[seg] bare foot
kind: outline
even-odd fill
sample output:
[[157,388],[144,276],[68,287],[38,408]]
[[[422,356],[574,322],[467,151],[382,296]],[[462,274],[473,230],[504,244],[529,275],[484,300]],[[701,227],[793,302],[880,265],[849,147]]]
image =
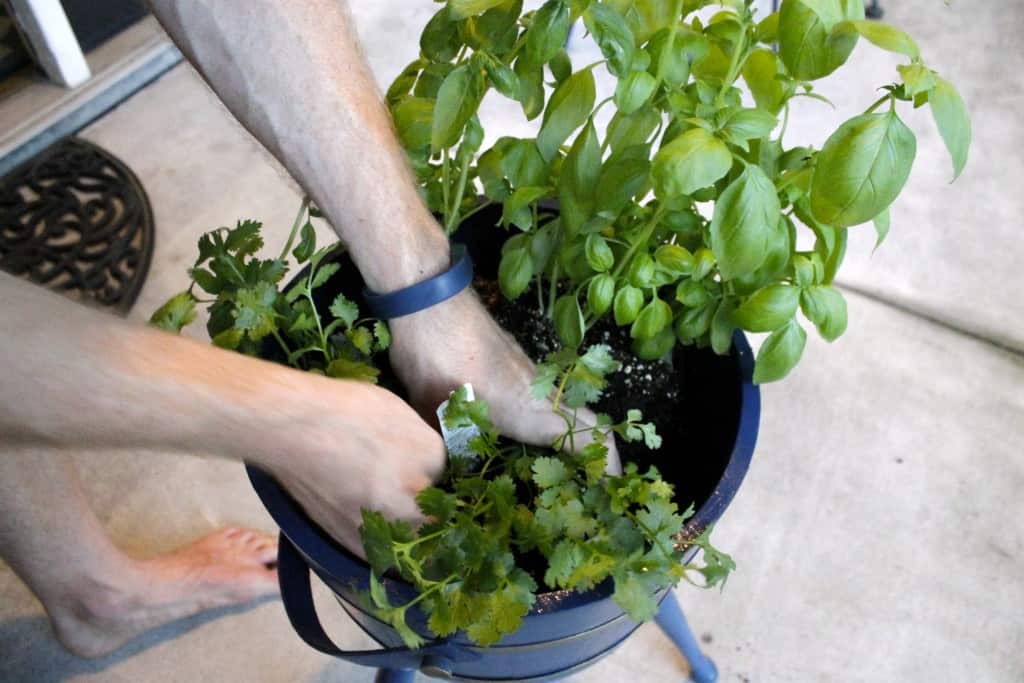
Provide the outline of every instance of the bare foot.
[[102,581],[92,580],[60,605],[47,605],[55,635],[68,650],[81,657],[98,657],[110,653],[134,637],[157,626],[210,609],[243,603],[277,592],[277,571],[269,565],[276,562],[277,539],[264,533],[226,527],[173,552],[147,560],[135,561],[119,576],[104,577]]

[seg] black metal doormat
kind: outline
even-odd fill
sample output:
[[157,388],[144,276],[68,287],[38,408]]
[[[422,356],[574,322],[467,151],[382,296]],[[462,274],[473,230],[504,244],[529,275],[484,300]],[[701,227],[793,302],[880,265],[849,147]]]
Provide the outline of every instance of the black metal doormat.
[[149,269],[154,241],[153,214],[146,194],[134,173],[110,153],[85,140],[70,138],[56,144],[0,179],[0,269],[69,295],[78,300],[95,303],[126,314],[137,297]]

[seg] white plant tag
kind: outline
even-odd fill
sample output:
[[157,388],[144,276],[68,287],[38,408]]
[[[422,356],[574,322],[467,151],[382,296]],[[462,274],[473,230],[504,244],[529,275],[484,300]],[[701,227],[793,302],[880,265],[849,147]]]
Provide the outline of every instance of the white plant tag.
[[[479,429],[474,425],[449,429],[445,425],[444,417],[450,401],[446,400],[437,407],[436,413],[440,423],[442,436],[447,448],[449,455],[465,458],[472,460],[477,459],[478,455],[472,452],[469,447],[470,441],[481,434]],[[475,400],[472,384],[463,385],[466,390],[468,400]]]

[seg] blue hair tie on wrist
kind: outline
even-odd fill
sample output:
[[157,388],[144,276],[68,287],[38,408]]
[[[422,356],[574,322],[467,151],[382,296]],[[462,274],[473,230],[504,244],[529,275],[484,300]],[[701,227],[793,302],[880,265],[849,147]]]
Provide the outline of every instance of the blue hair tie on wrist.
[[388,320],[413,314],[431,307],[453,297],[469,286],[473,278],[473,268],[471,259],[464,245],[453,245],[451,251],[452,266],[446,271],[426,280],[397,291],[385,294],[376,293],[367,288],[362,292],[373,316],[380,319]]

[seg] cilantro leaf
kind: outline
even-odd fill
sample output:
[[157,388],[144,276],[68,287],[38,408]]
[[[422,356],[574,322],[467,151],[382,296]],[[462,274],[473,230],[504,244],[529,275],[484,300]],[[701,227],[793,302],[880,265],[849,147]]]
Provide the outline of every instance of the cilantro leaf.
[[177,294],[170,299],[152,314],[149,322],[158,328],[177,333],[196,319],[196,299],[188,290]]
[[276,315],[274,307],[278,292],[272,284],[265,282],[260,282],[255,287],[239,290],[236,295],[235,322],[235,328],[244,332],[253,340],[261,339],[277,330]]
[[340,265],[337,263],[329,263],[315,269],[310,284],[310,289],[316,289],[325,283],[340,269]]
[[457,508],[457,500],[455,496],[436,487],[429,487],[419,492],[416,497],[417,504],[425,516],[433,518],[439,522],[445,522],[453,517]]
[[363,547],[367,560],[376,574],[382,576],[390,569],[396,568],[398,564],[393,547],[393,539],[390,525],[380,512],[364,509],[361,512],[363,522],[359,529]]
[[387,324],[379,320],[374,323],[373,332],[375,341],[373,347],[373,351],[377,353],[385,351],[391,345],[391,336]]
[[614,590],[612,598],[634,621],[641,622],[653,619],[658,610],[658,604],[650,587],[637,573],[618,571],[613,574],[614,582]]
[[367,363],[344,358],[337,358],[327,365],[324,371],[326,375],[333,378],[358,380],[372,383],[376,383],[380,372],[377,368]]
[[534,481],[539,487],[546,488],[557,486],[568,480],[570,476],[568,469],[563,461],[555,457],[539,457],[533,463],[532,468]]
[[343,322],[346,329],[351,328],[359,316],[359,310],[357,305],[342,294],[338,294],[329,308],[330,313]]

